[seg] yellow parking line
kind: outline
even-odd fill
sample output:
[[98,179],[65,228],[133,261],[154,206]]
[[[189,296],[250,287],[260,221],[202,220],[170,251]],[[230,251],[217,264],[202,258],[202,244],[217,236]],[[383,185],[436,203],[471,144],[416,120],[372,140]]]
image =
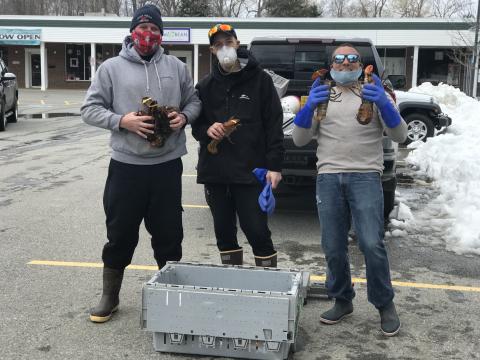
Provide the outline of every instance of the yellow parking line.
[[[79,262],[54,261],[33,260],[26,264],[29,265],[40,265],[49,266],[70,267],[96,268],[103,268],[103,263]],[[126,269],[141,270],[158,270],[158,266],[142,265],[129,265]]]
[[45,105],[45,101],[44,100],[40,100],[41,104],[44,105]]
[[70,102],[68,101],[64,101],[65,106],[66,105],[70,105]]
[[[480,287],[463,286],[459,286],[438,284],[418,283],[412,282],[392,281],[392,286],[402,287],[417,288],[430,289],[449,290],[469,292],[480,292]],[[325,281],[325,276],[312,275],[310,278],[313,281]],[[352,282],[357,283],[367,283],[366,279],[358,278],[352,278]]]
[[[392,281],[393,286],[404,287],[437,290],[448,290],[466,292],[480,292],[480,287],[466,286],[459,286],[438,284],[418,283],[412,282]],[[103,263],[79,262],[54,261],[32,260],[26,264],[29,265],[40,265],[47,266],[70,267],[97,268],[103,268]],[[148,265],[129,265],[126,269],[141,270],[157,270],[158,266]],[[325,281],[325,276],[311,275],[310,278],[311,281],[317,281],[321,282]],[[352,278],[353,283],[366,283],[366,279],[358,278]]]
[[195,205],[187,204],[183,204],[181,205],[185,208],[210,208],[206,205]]

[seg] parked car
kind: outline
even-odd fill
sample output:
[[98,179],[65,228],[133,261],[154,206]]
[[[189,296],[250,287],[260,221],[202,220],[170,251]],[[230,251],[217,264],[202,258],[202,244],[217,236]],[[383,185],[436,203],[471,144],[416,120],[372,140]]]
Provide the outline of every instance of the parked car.
[[425,94],[395,90],[397,102],[402,116],[405,120],[408,126],[407,140],[403,144],[408,144],[414,141],[427,141],[428,138],[434,136],[435,130],[440,130],[448,128],[452,122],[451,118],[447,115],[443,113],[437,101],[432,97]]
[[8,69],[3,60],[0,57],[0,76],[1,74],[0,83],[0,131],[5,131],[7,123],[13,123],[17,122],[18,118],[18,89],[16,77],[13,73],[8,72]]
[[[361,54],[362,61],[365,66],[370,64],[374,66],[375,73],[382,74],[384,70],[379,56],[371,41],[367,39],[344,38],[340,39],[326,38],[254,38],[248,47],[263,68],[271,70],[281,76],[290,80],[286,94],[300,96],[307,95],[311,86],[311,76],[313,72],[322,68],[329,68],[330,59],[333,51],[340,44],[349,43],[355,46]],[[282,171],[283,183],[290,187],[311,186],[315,183],[317,173],[316,168],[316,140],[312,139],[310,143],[302,147],[295,147],[291,136],[292,124],[292,119],[287,116],[284,120],[284,145],[286,150],[284,162],[284,167]],[[393,208],[396,188],[396,157],[397,145],[385,136],[383,140],[384,170],[382,176],[382,181],[384,196],[384,210],[386,219]]]

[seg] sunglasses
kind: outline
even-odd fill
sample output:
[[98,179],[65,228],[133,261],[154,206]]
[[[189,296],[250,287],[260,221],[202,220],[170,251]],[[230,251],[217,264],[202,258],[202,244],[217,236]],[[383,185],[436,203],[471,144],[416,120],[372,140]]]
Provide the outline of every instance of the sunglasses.
[[217,24],[211,28],[208,33],[208,37],[210,38],[214,35],[220,30],[226,32],[234,30],[232,29],[234,28],[230,25],[226,24]]
[[360,56],[357,54],[346,54],[348,55],[342,54],[338,54],[333,57],[333,62],[337,64],[342,64],[346,58],[349,63],[356,63],[360,61]]

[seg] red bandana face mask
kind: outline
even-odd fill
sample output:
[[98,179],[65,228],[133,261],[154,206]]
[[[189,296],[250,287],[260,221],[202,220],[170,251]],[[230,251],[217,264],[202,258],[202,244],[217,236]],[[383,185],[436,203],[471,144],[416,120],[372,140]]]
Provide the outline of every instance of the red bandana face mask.
[[161,34],[155,34],[150,31],[145,31],[141,32],[137,31],[132,31],[131,35],[135,49],[142,55],[149,55],[155,52],[158,48],[162,42],[162,38]]

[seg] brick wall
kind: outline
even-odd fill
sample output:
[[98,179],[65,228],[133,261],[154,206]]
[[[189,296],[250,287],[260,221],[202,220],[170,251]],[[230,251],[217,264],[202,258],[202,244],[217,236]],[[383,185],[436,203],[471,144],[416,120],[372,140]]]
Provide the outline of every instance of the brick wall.
[[7,46],[8,57],[8,67],[9,71],[15,74],[17,78],[17,83],[19,88],[25,87],[25,75],[24,77],[25,69],[25,52],[23,46]]

